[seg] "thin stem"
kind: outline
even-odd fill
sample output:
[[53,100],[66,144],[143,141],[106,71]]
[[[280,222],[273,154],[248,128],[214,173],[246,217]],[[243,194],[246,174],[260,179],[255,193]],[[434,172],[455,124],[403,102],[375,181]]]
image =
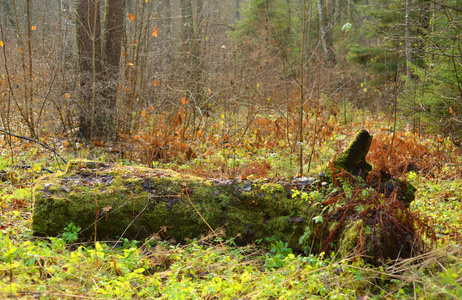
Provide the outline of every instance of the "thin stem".
[[28,81],[29,89],[28,100],[25,101],[28,103],[28,108],[27,106],[30,124],[29,128],[33,137],[37,137],[35,130],[34,120],[33,107],[33,96],[34,92],[33,83],[33,63],[32,58],[31,35],[31,29],[30,6],[30,0],[27,0],[26,4],[27,8],[27,12],[26,13],[27,17],[27,21],[28,31],[27,29],[28,37],[28,45],[29,67],[29,76]]
[[304,107],[304,92],[305,94],[304,87],[304,71],[305,49],[305,43],[304,43],[306,36],[306,0],[304,0],[303,5],[303,28],[302,35],[301,50],[300,73],[300,86],[299,90],[300,94],[299,105],[299,140],[298,144],[300,148],[299,149],[299,176],[303,176],[303,133],[304,133],[303,129]]

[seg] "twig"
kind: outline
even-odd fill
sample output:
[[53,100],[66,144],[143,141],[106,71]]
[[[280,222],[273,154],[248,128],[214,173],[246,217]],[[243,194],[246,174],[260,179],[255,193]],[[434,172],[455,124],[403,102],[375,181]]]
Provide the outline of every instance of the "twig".
[[[67,164],[67,161],[63,158],[53,149],[49,146],[37,140],[30,138],[22,136],[17,135],[9,132],[2,129],[0,129],[0,132],[4,134],[4,135],[8,135],[14,137],[22,139],[29,141],[34,142],[38,144],[43,147],[52,152],[64,162],[64,164]],[[60,168],[59,162],[58,158],[57,161]]]
[[[186,198],[199,216],[209,228],[215,236],[219,236],[216,231],[210,225],[205,219],[200,212],[196,207],[192,201],[187,193],[183,192],[183,196],[187,197]],[[220,245],[224,248],[227,253],[229,254],[229,252],[220,239],[219,241]]]
[[145,210],[146,210],[150,203],[150,201],[147,201],[146,205],[144,207],[133,219],[125,229],[119,238],[116,242],[111,248],[112,251],[116,246],[119,243],[126,232],[130,227]]

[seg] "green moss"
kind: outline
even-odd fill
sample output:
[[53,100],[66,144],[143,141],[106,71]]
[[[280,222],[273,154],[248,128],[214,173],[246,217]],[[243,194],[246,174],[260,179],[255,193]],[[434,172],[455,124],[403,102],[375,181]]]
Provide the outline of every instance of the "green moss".
[[265,184],[264,183],[261,187],[261,191],[265,194],[268,194],[281,193],[285,192],[285,188],[279,184],[269,183]]
[[215,229],[223,227],[228,237],[240,236],[237,240],[243,243],[253,242],[258,238],[273,236],[286,240],[301,224],[293,222],[294,218],[300,215],[300,206],[291,199],[287,199],[285,188],[276,184],[254,184],[249,188],[248,183],[225,185],[215,184],[203,179],[180,174],[169,170],[156,170],[133,167],[102,166],[88,161],[71,161],[65,173],[54,174],[40,181],[34,191],[34,200],[35,204],[32,227],[35,235],[57,236],[71,222],[82,228],[80,235],[82,240],[94,239],[95,217],[99,218],[96,227],[98,239],[117,239],[125,230],[124,237],[135,239],[141,239],[160,231],[161,228],[168,228],[163,238],[173,238],[179,241],[207,234],[210,230],[208,225]]
[[332,232],[334,230],[338,223],[339,222],[336,221],[332,222],[329,226],[329,232]]
[[107,166],[107,164],[100,162],[93,161],[81,159],[77,159],[79,160],[70,160],[67,165],[66,172],[67,173],[75,172],[79,169],[84,168],[92,169],[103,168]]
[[415,197],[415,193],[417,189],[410,183],[406,181],[399,179],[396,180],[399,190],[398,196],[399,200],[403,203],[406,208],[409,208],[411,202],[414,201]]
[[[341,171],[342,169],[347,171],[355,175],[361,175],[366,177],[369,172],[373,169],[372,165],[366,161],[366,156],[370,148],[372,141],[372,136],[365,130],[361,130],[356,136],[354,140],[350,143],[349,147],[337,156],[332,163],[333,163],[334,170],[336,173]],[[332,171],[330,165],[322,167],[322,171],[326,174],[332,175]]]
[[354,221],[349,221],[347,225],[345,225],[345,231],[344,229],[343,234],[339,247],[339,252],[341,256],[345,257],[355,250],[359,240],[359,235],[363,226],[363,221],[364,220],[361,219]]
[[[340,221],[334,219],[316,223],[312,221],[313,217],[323,214],[324,205],[311,205],[300,198],[289,199],[284,185],[272,183],[245,182],[228,184],[211,182],[202,178],[180,174],[170,170],[159,170],[135,167],[124,167],[112,165],[85,164],[73,163],[65,173],[58,173],[42,177],[36,184],[33,192],[34,208],[32,227],[35,236],[56,236],[63,233],[64,228],[71,222],[82,229],[79,234],[80,241],[94,240],[95,229],[98,240],[116,240],[123,234],[124,238],[140,240],[160,232],[161,238],[172,239],[180,242],[210,234],[210,227],[216,230],[222,228],[225,233],[224,238],[234,238],[237,244],[253,243],[258,239],[272,238],[288,243],[293,250],[303,251],[308,244],[313,253],[322,251],[326,231],[332,232]],[[369,226],[363,226],[363,221],[354,221],[350,220],[343,223],[337,237],[332,243],[332,251],[339,249],[344,256],[357,247],[359,229],[364,228],[367,236],[371,235]],[[304,240],[305,246],[299,244],[300,238],[308,229],[310,233],[309,240]],[[95,169],[90,169],[87,165],[93,165]]]

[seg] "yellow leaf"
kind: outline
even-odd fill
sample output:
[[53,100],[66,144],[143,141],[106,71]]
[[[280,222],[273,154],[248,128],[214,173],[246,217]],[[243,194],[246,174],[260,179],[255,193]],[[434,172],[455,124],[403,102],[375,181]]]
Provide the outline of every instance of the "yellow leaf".
[[222,114],[221,117],[223,120],[225,118],[224,114]]
[[112,206],[107,206],[102,209],[104,213],[105,212],[109,212],[112,208]]
[[251,274],[248,272],[246,271],[240,276],[241,282],[245,282],[250,281],[251,278]]
[[132,21],[136,18],[135,17],[134,15],[130,13],[129,15],[128,13],[128,17],[130,21]]
[[3,41],[0,40],[0,47],[3,47],[4,45]]
[[153,29],[152,36],[154,37],[158,37],[158,31],[157,27]]
[[31,28],[34,32],[36,30],[36,26],[32,26]]

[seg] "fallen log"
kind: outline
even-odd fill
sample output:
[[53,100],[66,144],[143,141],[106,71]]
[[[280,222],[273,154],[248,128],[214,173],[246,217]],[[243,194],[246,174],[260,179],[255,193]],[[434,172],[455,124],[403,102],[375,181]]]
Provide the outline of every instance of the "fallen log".
[[[293,250],[306,252],[339,251],[343,256],[353,251],[359,254],[372,256],[375,261],[388,258],[407,257],[422,250],[423,244],[414,224],[414,217],[399,199],[399,193],[413,199],[414,190],[407,184],[395,184],[394,188],[385,195],[383,184],[373,187],[347,171],[360,175],[369,173],[373,168],[365,159],[372,138],[367,131],[361,131],[351,145],[330,164],[330,178],[323,176],[303,177],[288,181],[277,180],[255,181],[208,179],[178,173],[171,170],[121,166],[99,162],[78,160],[70,161],[65,172],[47,175],[39,179],[33,190],[34,207],[32,227],[35,236],[59,236],[70,223],[83,228],[78,237],[84,241],[96,239],[105,241],[123,238],[142,240],[158,233],[162,238],[181,242],[207,235],[212,231],[222,229],[226,238],[234,238],[237,244],[253,243],[257,240],[270,238],[286,242]],[[357,146],[360,141],[366,148]],[[386,182],[396,182],[388,177]]]
[[70,161],[66,172],[41,178],[34,190],[35,203],[32,227],[35,235],[58,236],[70,222],[84,229],[80,234],[82,239],[89,240],[94,239],[95,227],[98,239],[107,240],[117,239],[124,233],[123,237],[131,239],[143,239],[166,227],[165,238],[183,241],[208,234],[210,229],[225,228],[227,237],[240,236],[238,240],[242,243],[252,242],[256,239],[272,236],[281,240],[291,234],[295,223],[303,232],[304,220],[291,222],[287,221],[299,217],[300,210],[297,201],[288,198],[285,186],[273,183],[250,183],[245,181],[205,179],[179,173],[169,170],[160,170],[137,167],[127,167],[88,161]]

